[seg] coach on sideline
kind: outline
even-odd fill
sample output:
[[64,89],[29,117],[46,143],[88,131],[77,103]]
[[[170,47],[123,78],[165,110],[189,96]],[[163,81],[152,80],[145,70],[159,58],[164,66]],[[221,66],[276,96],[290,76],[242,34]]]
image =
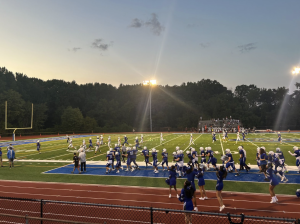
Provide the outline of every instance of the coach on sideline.
[[13,162],[15,158],[15,153],[13,149],[11,148],[10,147],[7,153],[7,157],[9,161],[10,170],[12,166],[13,168],[14,166]]
[[78,158],[79,156],[79,159],[81,163],[81,172],[84,172],[82,171],[86,172],[86,154],[84,150],[85,149],[81,149]]

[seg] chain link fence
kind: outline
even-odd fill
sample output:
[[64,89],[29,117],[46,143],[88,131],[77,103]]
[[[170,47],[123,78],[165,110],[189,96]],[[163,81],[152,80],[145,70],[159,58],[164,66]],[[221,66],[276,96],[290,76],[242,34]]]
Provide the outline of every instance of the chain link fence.
[[17,223],[40,224],[73,223],[95,224],[93,223],[104,224],[130,224],[134,223],[141,224],[171,224],[194,223],[217,224],[243,223],[248,224],[271,223],[275,223],[300,224],[300,220],[296,219],[264,217],[220,213],[200,212],[189,212],[181,210],[164,209],[144,207],[123,206],[115,205],[99,204],[72,202],[46,200],[30,199],[24,199],[4,197],[0,197],[0,223],[19,224]]

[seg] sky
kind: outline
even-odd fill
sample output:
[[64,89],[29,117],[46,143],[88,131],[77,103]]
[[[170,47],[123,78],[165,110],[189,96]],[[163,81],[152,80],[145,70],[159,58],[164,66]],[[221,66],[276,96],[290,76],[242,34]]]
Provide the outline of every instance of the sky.
[[205,79],[216,80],[227,87],[233,89],[238,85],[254,84],[261,88],[292,87],[295,82],[300,82],[300,75],[294,78],[290,73],[295,66],[300,66],[300,0],[253,0],[249,1],[225,0],[186,0],[87,0],[0,0],[0,67],[5,67],[9,70],[45,80],[53,79],[74,80],[79,84],[99,82],[117,86],[121,84],[137,84],[150,79],[156,79],[159,85],[180,85],[184,82],[195,82]]

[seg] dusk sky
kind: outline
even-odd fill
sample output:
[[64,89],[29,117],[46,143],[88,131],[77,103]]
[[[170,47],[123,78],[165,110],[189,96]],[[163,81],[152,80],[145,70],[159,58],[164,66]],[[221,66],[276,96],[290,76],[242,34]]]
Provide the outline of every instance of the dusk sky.
[[295,82],[300,82],[300,76],[293,78],[291,74],[293,67],[300,65],[300,0],[254,0],[250,1],[224,0],[203,1],[199,0],[147,0],[87,0],[0,0],[0,67],[5,67],[10,71],[23,73],[30,77],[36,77],[44,80],[53,79],[74,80],[79,84],[95,82],[106,83],[116,86],[120,84],[137,84],[148,79],[157,79],[159,85],[179,85],[184,82],[194,82],[203,79],[213,79],[230,88],[243,84],[255,84],[259,87],[274,88],[281,86],[287,87]]

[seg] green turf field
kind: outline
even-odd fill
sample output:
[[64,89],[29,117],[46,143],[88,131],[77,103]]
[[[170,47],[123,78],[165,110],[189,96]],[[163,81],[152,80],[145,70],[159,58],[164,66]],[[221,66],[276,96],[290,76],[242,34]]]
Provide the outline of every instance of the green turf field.
[[[67,151],[68,143],[64,140],[57,140],[59,141],[41,142],[41,154],[37,153],[35,144],[28,144],[15,146],[17,162],[15,164],[15,168],[9,170],[7,162],[3,162],[4,167],[0,168],[0,179],[57,182],[104,184],[126,185],[160,187],[167,187],[164,181],[158,181],[154,178],[130,177],[115,177],[95,176],[65,175],[53,174],[49,175],[41,173],[67,164],[69,162],[59,162],[59,160],[66,160],[71,161],[73,156],[73,150]],[[164,141],[160,143],[160,134],[144,134],[144,144],[141,146],[147,146],[149,150],[154,147],[161,152],[164,147],[169,151],[169,162],[172,158],[171,153],[175,151],[175,147],[178,146],[184,151],[188,150],[191,146],[195,148],[199,151],[199,147],[204,147],[211,146],[214,151],[217,152],[218,164],[220,161],[221,152],[227,148],[231,149],[236,164],[239,157],[237,147],[242,144],[247,152],[247,163],[256,164],[255,157],[257,146],[265,146],[267,151],[275,151],[276,147],[280,147],[284,154],[286,159],[286,163],[291,166],[295,166],[295,157],[290,156],[288,151],[292,151],[294,145],[300,147],[300,134],[286,133],[282,134],[283,140],[282,144],[277,143],[277,134],[249,134],[247,137],[249,141],[242,141],[237,143],[234,141],[220,142],[221,134],[216,134],[218,142],[212,143],[211,135],[207,134],[193,134],[194,140],[194,145],[189,146],[190,134],[179,134],[165,133],[163,137]],[[261,192],[268,193],[268,183],[251,183],[235,182],[234,185],[225,184],[224,190],[231,191]],[[105,134],[104,138],[106,145],[100,147],[101,152],[95,155],[93,151],[87,153],[87,161],[104,161],[106,152],[108,150],[107,143],[108,136],[111,136],[113,145],[116,143],[119,136],[123,142],[123,134]],[[289,185],[280,184],[276,189],[277,193],[288,194],[294,194],[294,189],[300,188],[300,186],[295,184],[287,184]],[[83,138],[73,138],[73,144],[77,150],[82,143]],[[140,139],[141,134],[127,134],[130,144],[134,145],[134,140],[137,135]],[[206,189],[215,189],[215,181],[206,181]],[[229,134],[229,140],[235,139],[236,134]],[[96,144],[96,134],[92,136],[93,144]],[[137,161],[144,161],[143,156],[138,156]],[[4,148],[3,153],[3,159],[5,159],[5,154],[6,150]],[[20,161],[20,159],[27,160],[33,160],[29,162]],[[88,139],[86,136],[85,140],[88,146]],[[184,180],[179,180],[179,185]],[[187,162],[186,156],[184,161]]]

